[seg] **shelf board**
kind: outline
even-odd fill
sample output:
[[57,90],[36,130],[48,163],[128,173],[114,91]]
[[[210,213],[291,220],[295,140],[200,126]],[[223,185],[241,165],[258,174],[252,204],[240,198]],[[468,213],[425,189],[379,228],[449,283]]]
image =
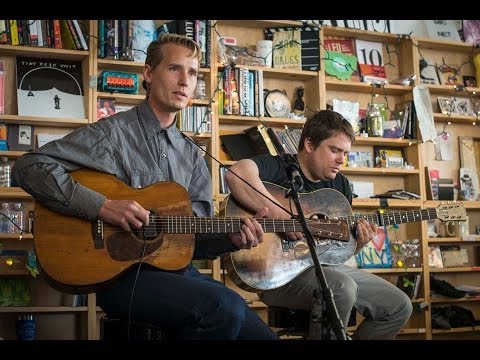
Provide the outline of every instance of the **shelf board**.
[[21,156],[27,152],[23,151],[0,151],[0,156],[6,156],[10,158],[17,158]]
[[13,269],[15,270],[2,270],[0,273],[0,277],[19,276],[26,276],[30,275],[30,272],[27,270]]
[[251,308],[259,308],[257,309],[267,308],[267,305],[260,301],[254,301],[250,303],[248,303],[248,306]]
[[335,37],[342,37],[353,38],[362,40],[379,42],[384,43],[397,43],[399,36],[396,34],[394,34],[379,32],[347,28],[342,27],[328,26],[322,26],[324,36]]
[[420,273],[422,272],[422,268],[362,268],[361,270],[371,273]]
[[412,86],[407,86],[387,84],[383,88],[370,85],[369,83],[361,82],[347,81],[329,80],[325,80],[326,90],[331,91],[346,91],[366,93],[370,93],[382,95],[385,93],[388,95],[403,95],[411,93],[413,88]]
[[459,237],[452,237],[442,238],[436,237],[438,238],[428,238],[428,243],[455,243],[470,244],[474,244],[480,242],[480,237],[479,239],[471,240],[464,241],[463,238]]
[[300,27],[303,25],[301,21],[287,20],[217,20],[216,23],[218,25],[226,25],[244,27],[260,28],[275,27]]
[[439,113],[434,113],[434,121],[437,122],[449,122],[457,124],[469,124],[478,123],[479,121],[476,116],[472,115],[468,115],[452,114],[451,115]]
[[[244,65],[235,65],[236,67],[241,68],[247,68],[250,70],[263,70],[263,77],[268,78],[303,81],[311,79],[319,76],[319,72],[315,71],[298,70],[290,69],[281,69],[262,66]],[[225,66],[219,63],[218,68],[222,70]]]
[[[391,199],[387,199],[387,201],[389,208],[420,208],[422,205],[422,200],[411,200]],[[357,208],[380,208],[380,199],[373,198],[354,198],[352,202],[352,207]]]
[[54,313],[75,312],[85,312],[89,309],[85,306],[77,307],[55,306],[13,306],[9,307],[0,307],[0,313]]
[[368,168],[364,167],[362,168],[346,167],[342,167],[340,171],[342,174],[359,175],[396,175],[405,176],[415,174],[419,174],[419,169],[413,169],[391,168]]
[[460,267],[440,268],[431,268],[429,269],[430,273],[445,273],[452,272],[450,273],[469,272],[478,272],[480,271],[480,267],[478,266],[475,266],[471,267]]
[[[469,97],[469,93],[467,91],[459,90],[455,90],[455,86],[453,85],[431,85],[427,84],[421,86],[426,86],[431,94],[440,95],[444,95],[453,96],[454,94],[458,97],[461,96],[465,97]],[[479,88],[467,88],[471,95],[471,96],[475,97],[480,96],[479,90],[480,90]],[[474,90],[478,93],[476,94],[471,94]]]
[[21,46],[4,45],[0,45],[0,53],[4,56],[21,56],[41,58],[51,59],[68,60],[80,60],[87,59],[90,55],[89,51],[83,51],[62,49],[41,47]]
[[441,50],[445,52],[458,52],[467,53],[467,54],[472,52],[472,50],[476,51],[476,48],[471,44],[456,41],[438,40],[426,38],[414,38],[413,43],[418,45],[421,51],[422,49],[426,49]]
[[0,187],[0,199],[7,199],[11,198],[24,199],[33,199],[32,196],[19,187]]
[[480,326],[472,326],[470,327],[452,328],[448,330],[444,329],[432,329],[432,334],[454,333],[467,332],[471,332],[480,331]]
[[128,61],[123,60],[105,59],[97,59],[97,66],[98,70],[108,70],[113,69],[121,71],[136,72],[143,72],[144,66],[144,62]]
[[[19,238],[20,234],[0,233],[0,241],[3,240],[19,240]],[[33,234],[29,233],[25,233],[23,234],[22,235],[22,240],[28,240],[33,239]]]
[[115,93],[101,92],[97,92],[97,98],[102,98],[115,99],[118,103],[132,104],[136,105],[142,103],[145,99],[145,95],[143,94],[133,94]]
[[88,119],[59,118],[49,117],[40,117],[28,116],[12,115],[0,114],[0,121],[7,123],[18,123],[22,124],[38,126],[55,127],[80,127],[84,125],[88,124]]
[[259,117],[246,116],[234,115],[219,115],[218,118],[220,124],[248,125],[248,126],[257,125],[261,122],[267,126],[283,126],[285,125],[293,127],[302,127],[306,121],[302,120],[298,120],[283,118]]
[[434,303],[447,303],[466,302],[476,302],[480,301],[480,296],[476,296],[478,297],[474,297],[454,298],[430,298],[430,302],[433,304]]
[[404,147],[409,147],[411,140],[400,138],[392,138],[374,137],[370,137],[356,136],[354,143],[356,145],[366,145],[373,146],[377,145],[381,146]]

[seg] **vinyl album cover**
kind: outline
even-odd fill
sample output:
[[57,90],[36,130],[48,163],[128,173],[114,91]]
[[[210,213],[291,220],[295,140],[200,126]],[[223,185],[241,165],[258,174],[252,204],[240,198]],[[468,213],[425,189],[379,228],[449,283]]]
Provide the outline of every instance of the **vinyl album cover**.
[[16,62],[17,86],[18,116],[38,116],[62,118],[75,118],[86,119],[84,94],[82,82],[82,69],[80,61],[75,61],[48,59],[44,59],[17,57]]

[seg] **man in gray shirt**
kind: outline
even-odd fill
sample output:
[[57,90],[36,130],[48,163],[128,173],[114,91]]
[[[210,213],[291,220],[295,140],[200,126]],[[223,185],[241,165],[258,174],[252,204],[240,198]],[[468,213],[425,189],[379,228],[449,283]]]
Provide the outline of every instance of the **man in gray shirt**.
[[[144,71],[144,86],[147,91],[147,100],[138,106],[76,130],[63,138],[46,144],[36,151],[22,156],[16,161],[12,171],[12,178],[37,201],[52,210],[91,221],[98,219],[117,226],[128,232],[148,225],[150,212],[133,199],[114,200],[77,182],[69,173],[77,169],[88,168],[113,175],[133,188],[142,188],[157,182],[174,181],[188,190],[194,214],[201,217],[213,215],[211,178],[201,152],[175,125],[176,112],[186,107],[195,89],[201,53],[197,44],[185,37],[174,34],[167,34],[149,44]],[[170,336],[180,339],[238,339],[273,340],[278,338],[237,293],[206,275],[202,275],[191,265],[177,271],[165,271],[143,263],[138,274],[136,265],[96,291],[99,304],[109,316],[140,321],[167,328]],[[263,230],[255,219],[243,218],[240,232],[227,235],[196,234],[194,258],[212,259],[223,253],[252,247],[263,241]],[[263,218],[268,209],[264,208],[255,215]]]

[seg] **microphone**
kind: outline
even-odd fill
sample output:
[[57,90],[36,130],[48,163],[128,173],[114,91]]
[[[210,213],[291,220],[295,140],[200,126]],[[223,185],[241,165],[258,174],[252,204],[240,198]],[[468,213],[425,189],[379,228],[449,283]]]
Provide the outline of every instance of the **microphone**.
[[303,179],[299,172],[299,166],[295,159],[293,155],[286,152],[278,136],[272,128],[267,128],[267,132],[278,154],[282,157],[285,167],[289,179],[293,180],[297,187],[297,192],[303,188]]

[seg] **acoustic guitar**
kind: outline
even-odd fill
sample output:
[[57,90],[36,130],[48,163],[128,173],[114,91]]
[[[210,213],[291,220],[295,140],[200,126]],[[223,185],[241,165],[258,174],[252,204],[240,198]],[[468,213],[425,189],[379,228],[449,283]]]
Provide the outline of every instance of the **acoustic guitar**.
[[[129,232],[99,220],[91,222],[76,217],[64,215],[47,208],[37,201],[35,207],[34,245],[40,269],[50,284],[63,292],[82,293],[92,292],[98,287],[116,278],[125,271],[141,261],[163,270],[178,270],[187,266],[192,259],[195,241],[194,233],[232,233],[239,232],[242,224],[240,217],[192,217],[192,208],[188,192],[180,185],[174,182],[160,182],[141,189],[132,188],[111,175],[91,170],[82,169],[71,173],[75,180],[85,186],[103,194],[113,200],[130,199],[134,200],[151,212],[148,226]],[[308,225],[317,237],[349,241],[346,221],[328,219],[310,220]],[[285,220],[264,218],[256,218],[265,232],[303,231],[303,227],[299,221],[292,219]]]
[[[350,204],[345,196],[337,190],[326,188],[308,193],[300,193],[299,196],[305,217],[310,219],[319,218],[345,220],[348,224],[349,241],[338,241],[334,239],[319,238],[313,234],[318,258],[320,263],[327,265],[333,265],[340,264],[346,261],[356,252],[356,241],[353,236],[358,218],[363,218],[378,225],[390,225],[436,219],[443,221],[449,221],[454,220],[463,221],[467,219],[465,209],[461,203],[439,204],[435,209],[422,209],[384,213],[364,214],[353,214]],[[283,234],[265,234],[263,243],[258,246],[247,251],[242,250],[227,254],[223,256],[224,265],[232,281],[242,289],[252,292],[257,292],[276,288],[286,284],[307,269],[313,266],[313,261],[306,240],[296,241],[286,240]],[[248,212],[230,195],[223,203],[225,216],[239,216]],[[267,189],[283,207],[289,208],[288,199],[285,198],[285,188],[269,183],[263,182]]]

